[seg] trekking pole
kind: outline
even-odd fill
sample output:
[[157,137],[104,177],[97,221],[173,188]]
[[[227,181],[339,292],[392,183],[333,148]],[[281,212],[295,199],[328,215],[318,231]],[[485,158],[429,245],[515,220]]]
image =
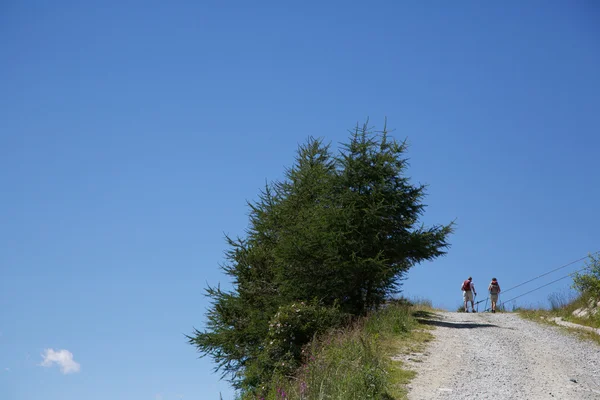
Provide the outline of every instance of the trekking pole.
[[489,310],[487,308],[488,298],[486,298],[486,299],[485,311]]

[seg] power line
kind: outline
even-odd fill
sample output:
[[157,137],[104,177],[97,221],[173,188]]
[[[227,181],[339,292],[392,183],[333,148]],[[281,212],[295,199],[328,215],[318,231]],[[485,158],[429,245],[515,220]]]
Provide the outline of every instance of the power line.
[[[595,255],[600,254],[600,251],[595,251],[597,252],[591,253],[587,256],[574,261],[568,263],[536,277],[503,291],[501,292],[504,294],[509,291],[524,285],[545,276],[579,262],[584,260],[590,257]],[[536,288],[530,291],[515,297],[502,303],[506,303],[530,293],[538,290],[551,284],[555,283],[572,275],[590,268],[590,266],[586,266],[586,267],[555,280],[551,282]],[[480,300],[474,304],[482,303],[485,300]]]
[[600,253],[600,251],[596,251],[596,252],[590,254],[577,260],[571,262],[562,266],[540,275],[536,277],[522,283],[503,291],[503,293],[505,293],[509,291],[524,285],[545,276],[574,264],[584,260],[592,256]]
[[567,278],[579,272],[590,269],[590,268],[591,267],[587,266],[583,268],[573,272],[567,275],[562,277],[543,285],[529,291],[506,301],[502,301],[502,305],[533,292],[550,285],[559,281]]

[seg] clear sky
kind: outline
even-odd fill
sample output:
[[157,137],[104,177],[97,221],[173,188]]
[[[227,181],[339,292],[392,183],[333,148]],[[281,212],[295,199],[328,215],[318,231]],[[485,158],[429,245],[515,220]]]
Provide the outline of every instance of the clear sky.
[[[284,168],[291,165],[297,146],[312,134],[336,145],[348,138],[347,129],[368,119],[380,129],[386,116],[396,138],[410,140],[411,175],[415,183],[429,183],[425,224],[457,222],[447,257],[414,267],[404,285],[406,295],[430,299],[436,306],[455,310],[461,302],[460,283],[471,274],[482,298],[490,278],[496,275],[504,289],[600,249],[600,8],[595,1],[457,1],[322,2],[172,1],[2,1],[0,5],[0,398],[4,400],[172,400],[232,398],[233,392],[213,372],[211,359],[200,359],[183,335],[204,326],[207,300],[202,293],[207,284],[229,284],[218,267],[226,248],[223,234],[242,235],[248,223],[246,200],[253,200],[265,182],[281,178]],[[547,303],[548,293],[567,290],[567,280],[519,299],[519,305]],[[517,295],[576,269],[581,263],[513,292]]]

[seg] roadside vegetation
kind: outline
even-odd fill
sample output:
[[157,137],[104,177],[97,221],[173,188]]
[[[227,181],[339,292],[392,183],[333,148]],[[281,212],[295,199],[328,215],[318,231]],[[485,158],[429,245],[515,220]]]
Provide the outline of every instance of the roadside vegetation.
[[[555,325],[554,318],[560,318],[565,321],[598,329],[600,329],[600,308],[598,304],[600,301],[600,258],[596,255],[590,255],[587,264],[586,262],[587,269],[581,273],[577,273],[573,275],[573,283],[572,287],[577,291],[577,295],[572,297],[566,295],[554,294],[550,296],[549,301],[551,306],[550,309],[516,308],[516,309],[522,317],[538,322],[541,322]],[[600,335],[589,331],[567,328],[568,329],[594,341],[600,343]]]
[[384,308],[359,319],[347,327],[333,330],[315,338],[302,349],[302,363],[292,376],[276,374],[267,385],[269,391],[261,396],[242,395],[242,399],[280,400],[363,399],[399,400],[406,399],[406,384],[414,377],[415,372],[405,368],[401,360],[391,358],[400,355],[421,352],[432,337],[428,326],[419,324],[419,319],[434,312],[429,303],[423,302],[413,304],[404,300],[392,302]]

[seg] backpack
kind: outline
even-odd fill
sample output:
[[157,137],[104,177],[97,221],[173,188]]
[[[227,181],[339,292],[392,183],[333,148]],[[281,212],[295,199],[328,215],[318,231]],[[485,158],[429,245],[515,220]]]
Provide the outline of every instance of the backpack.
[[497,281],[495,282],[491,282],[491,287],[490,292],[491,294],[495,294],[499,293],[499,285]]
[[468,280],[465,280],[462,285],[461,290],[466,291],[471,291],[471,287],[470,283],[472,283]]

